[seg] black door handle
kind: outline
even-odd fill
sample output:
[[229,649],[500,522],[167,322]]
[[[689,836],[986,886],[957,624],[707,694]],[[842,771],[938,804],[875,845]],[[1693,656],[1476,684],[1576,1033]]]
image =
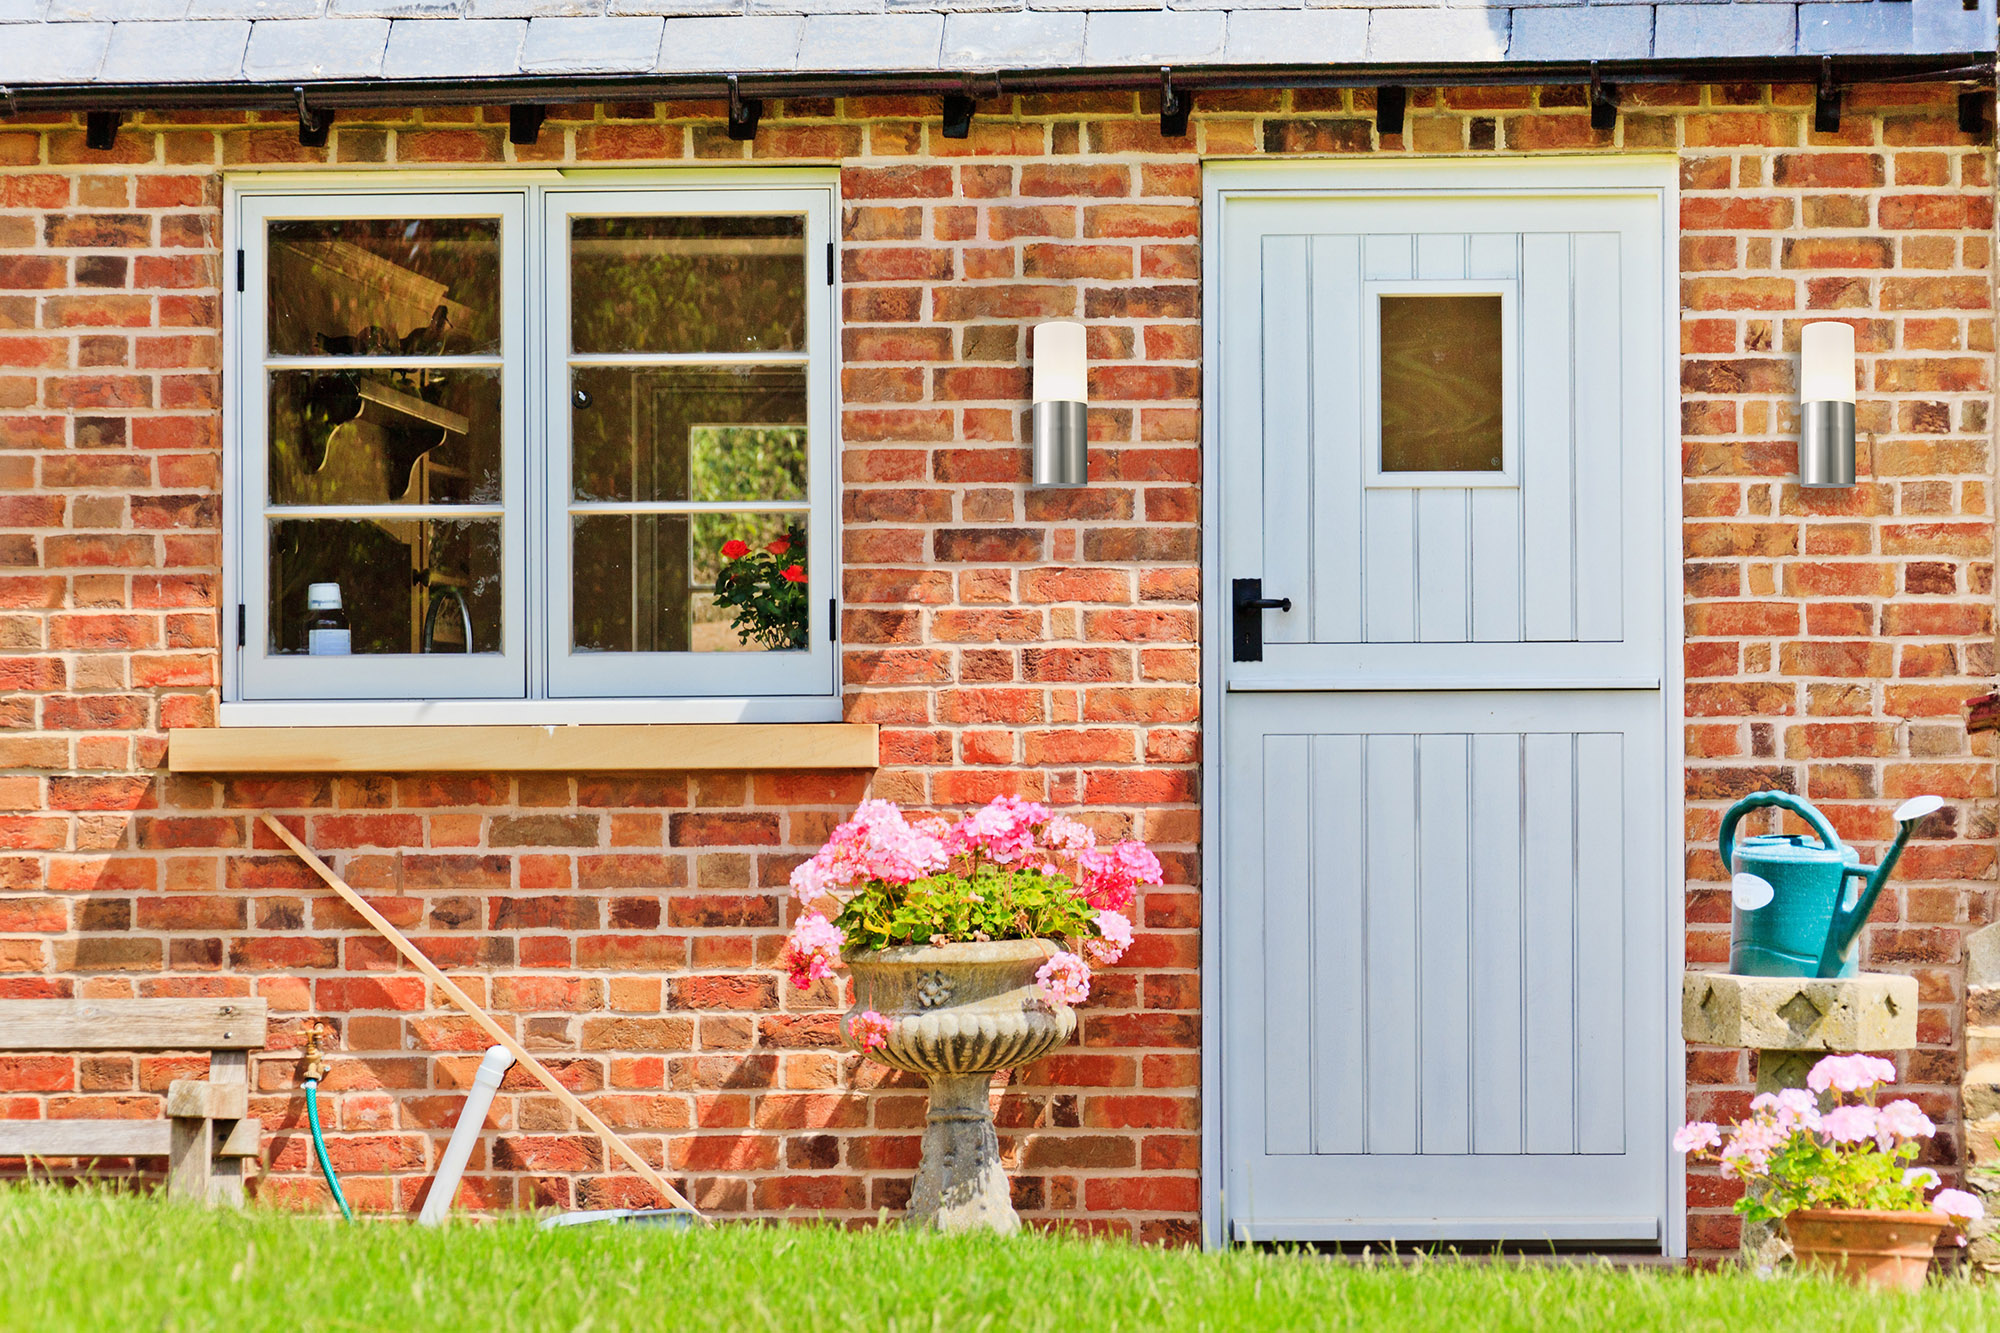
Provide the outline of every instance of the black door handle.
[[1261,578],[1241,578],[1233,580],[1233,660],[1241,662],[1262,661],[1263,655],[1262,612],[1268,608],[1289,612],[1293,606],[1291,598],[1267,598],[1263,596]]

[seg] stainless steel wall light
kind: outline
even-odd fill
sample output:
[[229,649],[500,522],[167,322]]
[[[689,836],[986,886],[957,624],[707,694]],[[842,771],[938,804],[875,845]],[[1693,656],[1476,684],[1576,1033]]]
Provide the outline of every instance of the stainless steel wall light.
[[1079,487],[1088,483],[1087,419],[1088,367],[1084,324],[1074,321],[1051,321],[1034,326],[1031,335],[1032,379],[1032,485],[1039,487]]
[[1801,336],[1799,477],[1802,487],[1847,487],[1855,484],[1855,405],[1856,401],[1855,336],[1851,325],[1830,320],[1805,324]]

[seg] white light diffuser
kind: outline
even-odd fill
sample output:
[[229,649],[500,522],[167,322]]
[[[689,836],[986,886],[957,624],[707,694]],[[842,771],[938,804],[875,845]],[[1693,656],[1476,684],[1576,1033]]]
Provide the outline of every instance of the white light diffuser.
[[1802,402],[1828,401],[1852,403],[1856,402],[1855,339],[1853,326],[1842,322],[1820,321],[1804,325],[1801,335],[1801,383],[1800,398]]
[[1031,335],[1033,402],[1086,402],[1088,398],[1086,336],[1084,324],[1073,321],[1051,321],[1034,326]]

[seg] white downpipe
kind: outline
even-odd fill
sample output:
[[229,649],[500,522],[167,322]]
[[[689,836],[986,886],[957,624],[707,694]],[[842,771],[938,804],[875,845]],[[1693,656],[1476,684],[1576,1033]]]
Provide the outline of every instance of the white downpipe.
[[488,1048],[476,1074],[418,1220],[421,1225],[434,1226],[441,1224],[450,1212],[460,1180],[474,1144],[482,1131],[489,1108],[505,1074],[515,1063],[514,1057],[501,1045]]

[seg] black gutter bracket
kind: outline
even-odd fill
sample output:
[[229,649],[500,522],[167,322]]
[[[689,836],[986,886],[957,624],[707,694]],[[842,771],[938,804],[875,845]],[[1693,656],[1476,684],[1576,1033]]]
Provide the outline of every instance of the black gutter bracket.
[[515,103],[509,107],[509,143],[518,146],[528,146],[536,144],[542,127],[547,115],[547,107],[541,104],[525,103]]
[[86,125],[85,140],[87,148],[97,151],[109,151],[113,149],[119,127],[122,121],[122,113],[118,111],[93,111],[86,112]]
[[294,86],[298,117],[298,139],[301,147],[322,148],[327,145],[335,114],[332,108],[313,109],[308,106],[304,85]]
[[737,141],[750,141],[754,139],[763,108],[762,98],[745,98],[741,95],[739,76],[732,74],[727,77],[728,101],[727,134],[729,139]]
[[1378,133],[1384,137],[1394,135],[1399,136],[1404,132],[1407,106],[1407,89],[1400,85],[1387,85],[1376,88],[1376,114]]
[[1842,114],[1843,92],[1834,79],[1833,61],[1830,56],[1822,56],[1819,80],[1815,95],[1813,128],[1816,133],[1830,134],[1839,132]]
[[1609,131],[1615,129],[1618,116],[1617,85],[1603,81],[1598,63],[1593,60],[1590,64],[1590,81],[1589,94],[1590,124],[1594,131]]
[[1960,131],[1983,142],[1991,138],[1993,126],[1992,112],[1994,95],[1990,90],[1978,89],[1959,93],[1958,100],[1958,126]]
[[941,103],[941,116],[940,133],[947,139],[967,139],[978,102],[969,92],[944,93]]
[[1160,70],[1161,92],[1159,131],[1162,138],[1184,138],[1188,133],[1189,119],[1194,95],[1187,90],[1178,90],[1174,87],[1171,68],[1163,65]]

